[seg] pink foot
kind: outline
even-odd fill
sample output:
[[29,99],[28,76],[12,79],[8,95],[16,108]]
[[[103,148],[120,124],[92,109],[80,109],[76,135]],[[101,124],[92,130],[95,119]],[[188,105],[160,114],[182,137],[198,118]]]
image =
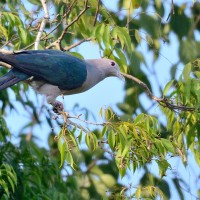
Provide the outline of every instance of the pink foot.
[[53,110],[55,113],[59,113],[63,111],[64,109],[64,107],[62,103],[58,101],[56,101],[53,106]]

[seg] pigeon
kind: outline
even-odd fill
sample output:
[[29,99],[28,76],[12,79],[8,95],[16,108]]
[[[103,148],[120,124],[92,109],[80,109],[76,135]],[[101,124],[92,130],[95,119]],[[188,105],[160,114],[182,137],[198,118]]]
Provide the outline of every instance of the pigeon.
[[21,81],[25,81],[35,90],[39,93],[45,95],[48,103],[52,105],[55,112],[61,112],[64,108],[62,103],[56,100],[57,96],[62,95],[70,95],[74,94],[81,93],[88,90],[106,78],[112,76],[117,77],[123,80],[124,78],[120,71],[118,64],[114,61],[109,59],[104,58],[98,59],[88,59],[84,60],[76,57],[67,53],[57,50],[26,50],[24,51],[14,52],[11,54],[0,53],[0,61],[8,64],[12,66],[11,70],[3,76],[0,77],[0,91],[15,84]]

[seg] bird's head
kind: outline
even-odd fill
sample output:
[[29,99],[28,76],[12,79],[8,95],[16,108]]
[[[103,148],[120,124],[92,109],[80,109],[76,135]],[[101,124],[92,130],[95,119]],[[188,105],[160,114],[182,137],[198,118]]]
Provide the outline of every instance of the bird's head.
[[96,68],[97,68],[99,72],[101,72],[104,78],[112,76],[120,78],[122,80],[124,80],[124,78],[122,74],[120,73],[120,69],[118,65],[115,61],[105,58],[101,58],[103,59],[95,59],[89,60],[90,64],[94,65],[92,66]]
[[120,73],[120,69],[118,65],[115,61],[108,59],[104,58],[102,62],[102,67],[106,67],[105,68],[107,74],[105,75],[109,76],[113,76],[117,77],[122,80],[124,80],[124,76]]

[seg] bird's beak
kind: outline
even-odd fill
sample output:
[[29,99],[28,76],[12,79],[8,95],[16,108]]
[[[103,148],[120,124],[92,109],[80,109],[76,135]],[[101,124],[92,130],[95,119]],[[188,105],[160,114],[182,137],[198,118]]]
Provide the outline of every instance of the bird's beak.
[[125,81],[125,79],[123,75],[119,72],[117,75],[117,77],[123,81],[124,83]]

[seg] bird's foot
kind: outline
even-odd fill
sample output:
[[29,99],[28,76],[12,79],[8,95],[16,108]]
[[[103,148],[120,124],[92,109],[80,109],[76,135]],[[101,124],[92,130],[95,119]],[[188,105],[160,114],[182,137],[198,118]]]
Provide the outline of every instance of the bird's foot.
[[58,114],[61,112],[63,112],[64,108],[63,104],[61,102],[57,101],[53,104],[53,111]]

